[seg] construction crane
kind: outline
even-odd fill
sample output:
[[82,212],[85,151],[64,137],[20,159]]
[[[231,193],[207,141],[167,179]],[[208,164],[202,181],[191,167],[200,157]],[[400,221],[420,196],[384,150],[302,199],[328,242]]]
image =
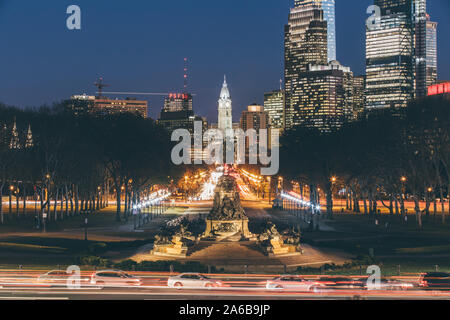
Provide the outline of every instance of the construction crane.
[[102,98],[103,90],[105,87],[109,87],[109,85],[108,84],[104,84],[103,82],[103,78],[101,76],[98,81],[99,82],[94,83],[94,84],[98,89],[99,98]]
[[[94,84],[98,87],[98,92],[97,92],[100,96],[101,97],[103,93],[105,94],[118,95],[125,95],[150,96],[178,96],[178,94],[172,93],[164,93],[144,92],[103,92],[103,88],[110,86],[106,84],[103,84],[103,78],[100,78],[98,82]],[[184,82],[183,87],[183,91],[182,96],[187,96],[188,94],[187,90],[188,86],[188,58],[184,58],[183,78]],[[197,94],[190,94],[191,96],[195,96]]]

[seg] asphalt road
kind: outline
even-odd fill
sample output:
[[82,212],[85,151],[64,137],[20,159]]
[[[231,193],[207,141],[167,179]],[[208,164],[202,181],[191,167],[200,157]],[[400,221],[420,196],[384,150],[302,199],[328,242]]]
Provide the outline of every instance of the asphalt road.
[[[138,274],[143,280],[143,285],[138,287],[129,286],[111,287],[102,287],[91,285],[87,282],[81,282],[80,288],[69,288],[64,281],[60,283],[39,283],[36,278],[40,273],[35,271],[7,272],[2,271],[0,275],[0,300],[331,300],[407,300],[450,300],[450,291],[425,291],[416,287],[412,289],[401,291],[379,290],[369,291],[361,289],[329,290],[324,290],[320,292],[300,292],[276,290],[265,290],[265,281],[273,276],[253,275],[213,275],[214,279],[222,280],[226,287],[210,289],[206,288],[186,289],[178,290],[167,287],[168,274],[144,273]],[[89,273],[82,273],[81,277],[87,277]]]

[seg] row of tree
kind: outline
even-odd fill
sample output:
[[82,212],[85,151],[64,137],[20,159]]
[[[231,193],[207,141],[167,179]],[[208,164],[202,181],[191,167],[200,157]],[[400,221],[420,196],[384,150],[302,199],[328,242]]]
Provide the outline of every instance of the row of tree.
[[[26,197],[40,200],[39,210],[41,219],[44,212],[51,215],[53,219],[58,219],[57,202],[61,205],[60,216],[76,214],[82,211],[92,211],[104,206],[109,195],[114,195],[117,200],[117,220],[126,219],[130,213],[131,204],[139,201],[152,186],[159,183],[167,184],[169,177],[178,178],[181,169],[173,166],[170,160],[170,151],[172,147],[169,134],[151,119],[147,119],[131,114],[119,114],[88,116],[74,116],[61,105],[24,110],[0,105],[0,118],[3,126],[0,135],[0,198],[7,192],[16,197],[17,205],[22,198],[25,213]],[[30,143],[30,132],[22,135],[20,128],[31,128],[32,142]],[[2,224],[6,219],[0,200],[0,217]],[[121,211],[125,197],[125,211]],[[51,211],[51,202],[55,203]]]
[[296,127],[286,132],[281,139],[281,173],[286,176],[309,187],[311,202],[317,204],[319,188],[326,194],[328,215],[332,217],[333,195],[337,188],[351,199],[349,206],[354,212],[361,212],[360,199],[364,204],[364,212],[376,213],[379,200],[393,213],[406,215],[405,202],[405,194],[414,201],[417,226],[422,229],[423,221],[423,214],[429,214],[431,203],[436,204],[436,199],[440,199],[442,212],[442,222],[445,223],[444,200],[450,192],[450,100],[427,98],[414,101],[404,110],[389,109],[369,113],[358,121],[345,124],[342,128],[329,132],[323,132],[310,127]]

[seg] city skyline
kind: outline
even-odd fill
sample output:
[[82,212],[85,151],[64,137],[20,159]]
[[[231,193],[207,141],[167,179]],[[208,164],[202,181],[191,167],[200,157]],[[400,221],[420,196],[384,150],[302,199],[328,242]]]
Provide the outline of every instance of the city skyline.
[[[189,57],[189,91],[197,94],[193,102],[196,113],[207,117],[211,123],[216,117],[217,93],[220,89],[220,80],[226,72],[234,102],[233,115],[236,119],[247,105],[254,102],[262,104],[264,93],[278,88],[283,68],[282,53],[280,49],[283,39],[283,26],[287,20],[289,8],[293,6],[293,2],[279,3],[261,2],[256,13],[266,18],[269,13],[272,18],[265,25],[251,26],[243,16],[251,11],[252,1],[242,7],[233,25],[216,23],[209,32],[202,30],[201,26],[181,16],[178,10],[174,13],[181,25],[186,26],[188,30],[177,32],[177,23],[168,30],[169,40],[159,39],[152,31],[155,22],[167,17],[169,10],[166,5],[158,2],[145,15],[155,15],[154,20],[125,25],[120,27],[107,24],[112,30],[99,26],[118,15],[121,4],[109,5],[103,14],[98,9],[107,2],[100,1],[96,4],[78,1],[83,13],[82,31],[73,33],[64,28],[66,2],[50,8],[46,3],[40,6],[19,2],[3,1],[0,6],[0,36],[8,45],[0,54],[0,59],[3,63],[4,74],[9,74],[8,79],[0,79],[0,101],[7,104],[21,106],[37,106],[54,102],[81,93],[93,94],[95,90],[93,83],[98,76],[103,76],[115,91],[128,90],[167,92],[181,91],[183,86],[183,56]],[[368,16],[365,11],[372,0],[355,3],[345,0],[336,2],[337,58],[342,65],[350,66],[355,76],[364,73],[364,21]],[[445,10],[449,4],[445,1],[428,1],[428,12],[434,21],[438,22],[438,77],[444,80],[450,78],[450,68],[444,58],[450,50],[449,45],[442,40],[450,25],[443,19]],[[240,5],[235,3],[227,4],[215,3],[197,7],[195,13],[180,3],[180,11],[203,16],[209,10],[219,9],[220,15],[230,14]],[[204,52],[199,53],[190,46],[186,53],[180,50],[184,41],[190,40],[194,44],[201,40],[201,35],[208,36],[213,29],[219,35]],[[73,43],[84,43],[91,48],[102,47],[101,43],[109,43],[111,50],[102,49],[87,60],[83,51],[73,47]],[[19,13],[29,20],[35,19],[36,30],[31,31],[10,20],[11,13]],[[149,98],[150,116],[156,119],[163,105],[163,98]],[[172,50],[162,59],[159,52],[164,50],[152,45],[157,41],[170,44]],[[37,45],[37,41],[45,44],[30,57],[22,59],[27,54],[23,47]],[[223,52],[223,47],[243,47],[239,54],[228,55]],[[140,36],[133,36],[130,41],[123,41],[134,28],[143,31]],[[130,20],[131,10],[126,10],[121,14],[124,21]],[[45,10],[46,21],[39,21],[40,10]],[[361,37],[345,37],[349,30],[353,31]],[[347,15],[356,16],[351,23],[344,19]],[[243,39],[233,35],[238,29]],[[138,10],[133,10],[133,14],[142,18]],[[142,5],[142,10],[149,9],[146,5]],[[63,72],[69,72],[71,76],[67,77]],[[261,39],[269,40],[262,44]],[[196,32],[199,36],[189,35]],[[247,28],[242,28],[245,21]]]
[[[0,299],[7,301],[32,300],[122,301],[149,300],[169,318],[246,318],[282,319],[281,311],[292,311],[280,303],[288,300],[295,313],[305,308],[302,301],[359,301],[450,300],[450,85],[449,0],[212,0],[183,1],[47,0],[0,0],[0,271]],[[357,310],[344,306],[346,315]]]

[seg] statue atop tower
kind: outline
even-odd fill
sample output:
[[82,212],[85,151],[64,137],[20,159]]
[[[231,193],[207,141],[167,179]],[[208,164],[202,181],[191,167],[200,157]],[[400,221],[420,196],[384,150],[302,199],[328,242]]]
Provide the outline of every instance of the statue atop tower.
[[226,76],[224,76],[224,82],[221,90],[220,97],[218,103],[218,129],[222,131],[224,135],[225,135],[233,129],[232,120],[232,102],[226,79]]

